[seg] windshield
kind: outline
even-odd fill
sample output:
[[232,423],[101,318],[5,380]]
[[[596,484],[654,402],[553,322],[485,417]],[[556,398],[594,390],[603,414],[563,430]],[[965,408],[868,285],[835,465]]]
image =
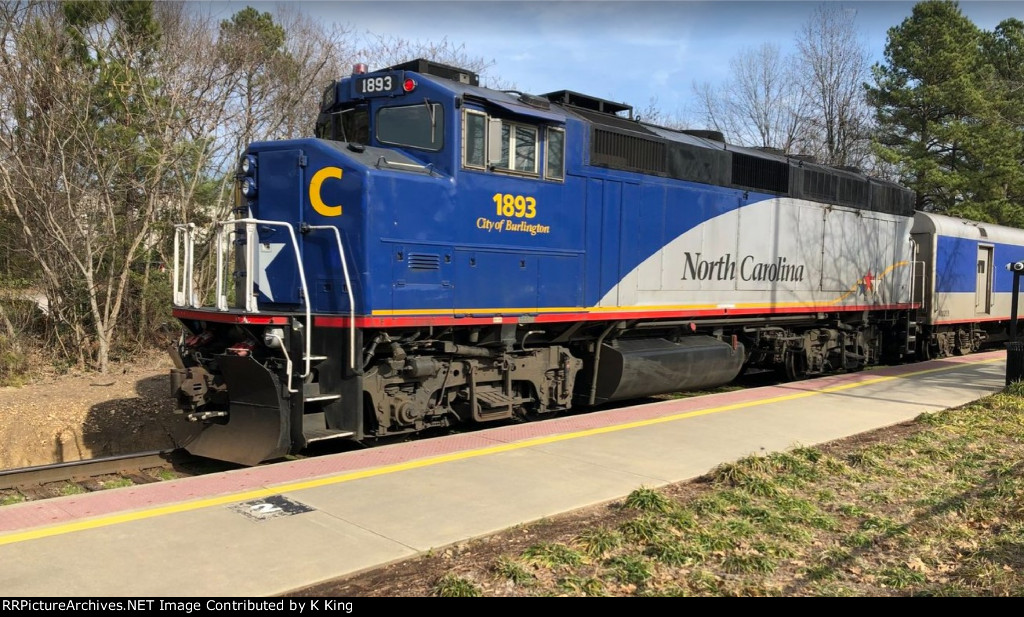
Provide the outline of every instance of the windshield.
[[366,107],[363,106],[352,109],[344,110],[340,113],[339,132],[338,138],[342,141],[352,142],[362,144],[367,144],[369,140],[369,115]]
[[425,102],[413,105],[383,108],[377,113],[376,124],[376,135],[379,142],[436,151],[443,147],[444,118],[442,106],[438,103]]

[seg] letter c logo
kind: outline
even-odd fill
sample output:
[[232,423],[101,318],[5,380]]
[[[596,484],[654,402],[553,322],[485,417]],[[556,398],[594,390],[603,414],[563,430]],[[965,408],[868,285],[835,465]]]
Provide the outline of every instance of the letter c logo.
[[321,187],[325,180],[329,178],[341,179],[343,174],[343,170],[337,167],[325,167],[316,172],[313,176],[310,182],[309,193],[310,200],[313,208],[316,212],[324,216],[330,217],[342,215],[342,205],[330,206],[326,205],[321,196]]

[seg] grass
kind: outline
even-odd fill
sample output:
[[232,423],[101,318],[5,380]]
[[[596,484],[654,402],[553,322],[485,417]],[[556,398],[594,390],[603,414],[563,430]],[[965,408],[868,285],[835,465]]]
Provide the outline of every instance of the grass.
[[73,483],[67,482],[58,488],[59,495],[64,496],[82,494],[86,492],[86,489],[78,485]]
[[480,586],[449,574],[438,583],[435,595],[471,595],[471,591],[512,585],[514,595],[651,596],[1024,596],[1024,462],[1024,385],[1015,385],[1006,391],[961,408],[919,417],[910,429],[863,444],[840,444],[825,448],[798,447],[783,453],[749,457],[719,467],[685,490],[639,488],[609,510],[610,525],[594,524],[500,557],[489,571],[497,584]]
[[25,498],[20,494],[14,493],[12,494],[4,495],[0,500],[0,506],[4,506],[11,505],[24,502]]
[[535,579],[534,575],[522,564],[507,557],[501,557],[495,565],[494,570],[497,575],[507,580],[516,585],[526,586],[532,583]]
[[528,548],[522,557],[530,562],[549,568],[556,568],[562,566],[578,566],[584,563],[585,559],[583,554],[564,544],[556,543],[547,543]]
[[443,576],[436,584],[434,590],[435,595],[441,597],[478,597],[482,595],[480,588],[467,579],[466,579],[450,573]]

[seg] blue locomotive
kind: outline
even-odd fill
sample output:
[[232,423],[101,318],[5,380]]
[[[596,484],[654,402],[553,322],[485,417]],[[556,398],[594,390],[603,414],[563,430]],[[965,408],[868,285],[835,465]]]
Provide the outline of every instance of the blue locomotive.
[[[324,91],[315,138],[251,144],[238,163],[236,216],[205,230],[179,224],[175,238],[174,313],[186,329],[176,350],[171,387],[185,416],[205,427],[187,449],[196,454],[248,464],[280,457],[323,439],[373,440],[461,423],[501,421],[729,382],[746,368],[777,370],[790,379],[862,367],[882,361],[969,351],[1006,335],[1010,274],[995,274],[998,263],[1024,258],[1024,232],[915,213],[913,192],[852,170],[825,167],[805,158],[728,145],[717,132],[674,130],[639,122],[626,105],[565,90],[540,96],[482,88],[473,72],[419,60],[373,72],[362,66]],[[206,305],[195,293],[194,244],[207,236],[217,260],[216,288]]]

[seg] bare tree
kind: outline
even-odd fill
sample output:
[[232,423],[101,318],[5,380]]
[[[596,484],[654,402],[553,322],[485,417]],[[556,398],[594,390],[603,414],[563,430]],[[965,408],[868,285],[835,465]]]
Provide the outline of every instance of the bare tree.
[[809,108],[807,119],[809,127],[807,144],[809,152],[814,154],[826,164],[863,166],[869,155],[868,127],[870,120],[870,111],[866,101],[863,84],[867,80],[869,61],[867,51],[856,30],[856,12],[840,4],[826,3],[818,6],[797,34],[796,41],[798,52],[798,82],[803,89]]
[[436,41],[411,40],[391,35],[378,35],[366,32],[360,50],[361,58],[374,70],[420,58],[465,69],[477,73],[481,76],[481,85],[498,90],[516,89],[516,84],[494,76],[487,75],[487,70],[495,65],[495,60],[473,55],[467,50],[464,43],[456,44],[445,37]]
[[744,50],[730,61],[731,77],[721,86],[716,88],[707,83],[693,85],[701,108],[700,114],[709,127],[724,133],[729,141],[743,145],[776,149],[787,152],[801,148],[807,107],[806,96],[795,82],[793,59],[783,55],[776,44],[765,43],[759,47]]
[[57,340],[69,356],[92,361],[101,372],[107,369],[115,332],[123,317],[135,274],[149,267],[148,253],[159,238],[155,224],[163,211],[188,212],[212,153],[207,131],[218,125],[223,105],[215,102],[218,76],[212,64],[195,62],[213,42],[204,36],[211,28],[186,14],[180,5],[160,5],[154,14],[118,12],[135,8],[113,3],[97,8],[91,5],[29,3],[3,15],[14,22],[0,54],[0,192],[19,224],[20,232],[39,267]]

